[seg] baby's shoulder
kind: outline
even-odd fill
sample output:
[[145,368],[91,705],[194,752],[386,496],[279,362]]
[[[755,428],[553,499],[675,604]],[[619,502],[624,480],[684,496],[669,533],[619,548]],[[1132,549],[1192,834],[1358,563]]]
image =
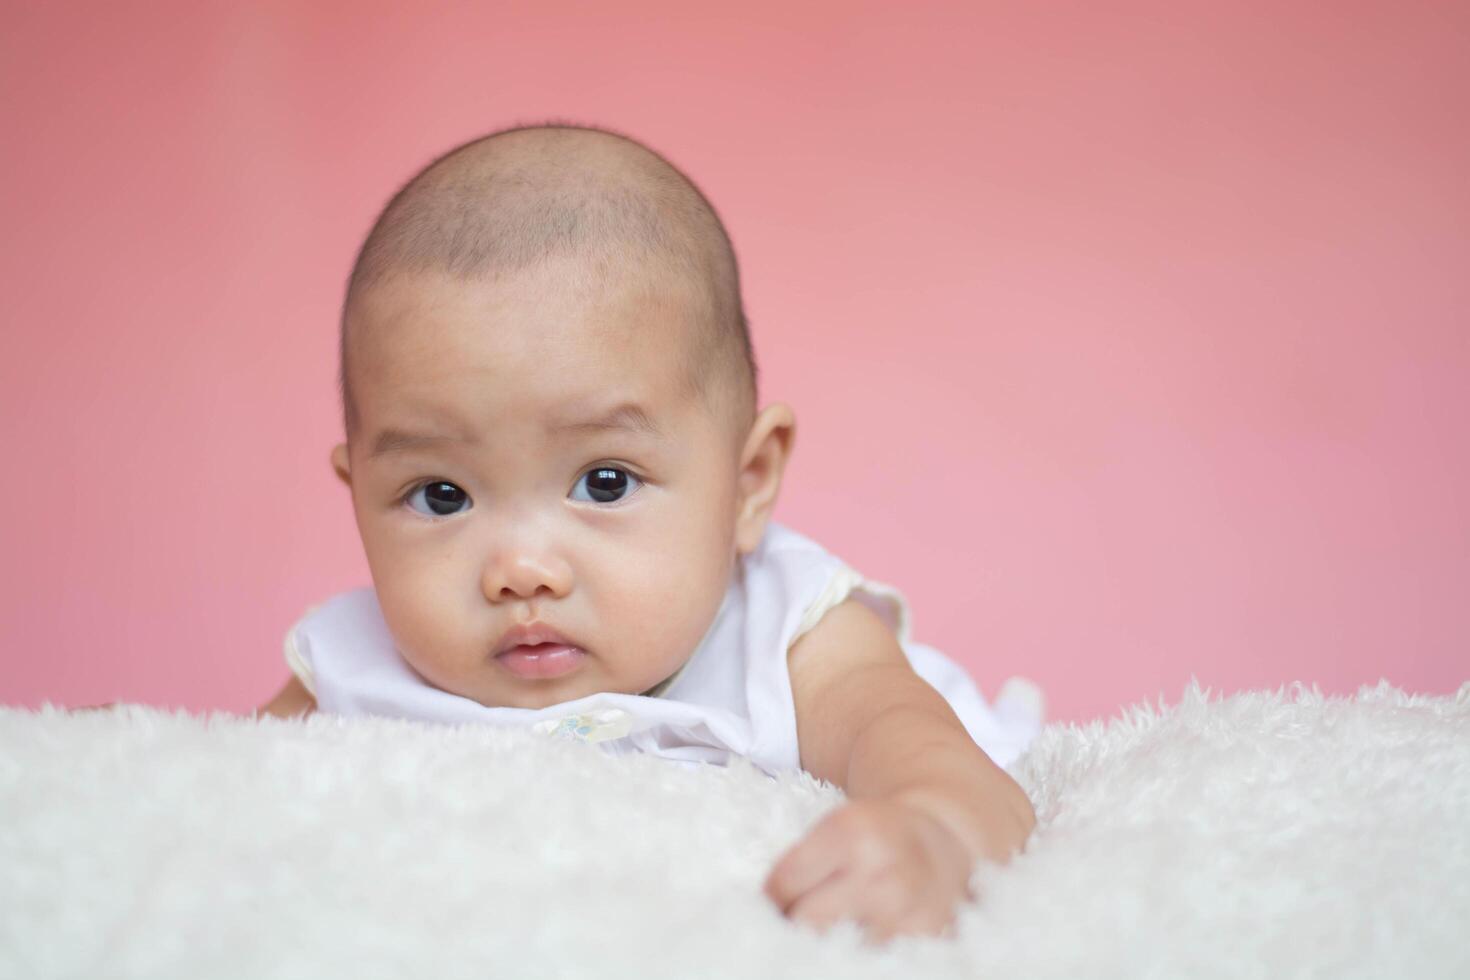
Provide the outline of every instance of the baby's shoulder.
[[277,717],[294,717],[307,715],[316,710],[316,701],[298,677],[292,676],[277,694],[257,711],[257,716],[266,715]]
[[771,592],[779,591],[785,602],[799,607],[799,614],[787,643],[787,648],[806,635],[840,606],[847,604],[862,605],[872,616],[864,616],[859,612],[848,612],[843,617],[881,623],[888,634],[905,641],[909,635],[911,615],[907,598],[894,586],[867,576],[812,538],[773,521],[747,573],[754,578],[767,580]]

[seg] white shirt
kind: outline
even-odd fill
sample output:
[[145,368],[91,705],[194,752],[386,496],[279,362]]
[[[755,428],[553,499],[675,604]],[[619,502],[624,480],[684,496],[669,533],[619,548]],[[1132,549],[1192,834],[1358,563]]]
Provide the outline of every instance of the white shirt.
[[768,773],[800,768],[795,712],[787,662],[788,648],[829,610],[850,597],[870,605],[893,629],[913,668],[946,699],[977,743],[1001,767],[1016,759],[1043,725],[1042,695],[1033,684],[1015,677],[1005,683],[994,706],[987,704],[966,672],[937,650],[910,640],[910,612],[905,598],[890,586],[866,579],[803,535],[771,522],[756,550],[739,561],[721,606],[703,639],[679,671],[650,695],[599,693],[540,709],[485,705],[426,683],[399,655],[371,587],[344,592],[308,610],[285,636],[285,661],[314,697],[319,711],[343,715],[378,715],[442,723],[481,723],[522,726],[549,736],[581,739],[613,752],[640,751],[677,761],[726,763],[732,755],[743,756]]

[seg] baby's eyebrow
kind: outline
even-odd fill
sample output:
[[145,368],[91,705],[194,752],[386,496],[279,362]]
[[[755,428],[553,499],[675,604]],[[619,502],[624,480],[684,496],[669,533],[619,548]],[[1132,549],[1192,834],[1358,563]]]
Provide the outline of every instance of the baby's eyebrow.
[[[613,431],[629,431],[661,440],[669,438],[647,410],[635,403],[624,403],[595,418],[571,421],[555,421],[546,426],[549,434]],[[418,449],[456,443],[474,443],[476,440],[467,435],[450,435],[416,432],[390,427],[382,430],[374,442],[370,455],[371,459]]]
[[369,457],[374,459],[387,455],[406,452],[416,449],[457,442],[464,443],[474,441],[465,437],[411,432],[393,428],[386,428],[379,433]]
[[624,403],[595,418],[584,420],[555,422],[547,427],[550,433],[620,430],[636,432],[658,439],[667,439],[666,435],[653,418],[643,407],[635,403]]

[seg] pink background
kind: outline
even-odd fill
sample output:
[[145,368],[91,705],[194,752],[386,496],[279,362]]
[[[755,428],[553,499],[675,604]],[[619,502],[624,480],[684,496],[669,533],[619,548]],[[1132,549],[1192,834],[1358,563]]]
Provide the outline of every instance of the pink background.
[[428,13],[418,3],[7,4],[0,23],[2,287],[0,702],[25,705],[119,701],[247,710],[284,682],[280,637],[307,605],[368,580],[347,497],[326,462],[340,428],[334,388],[336,307],[356,245],[385,197],[432,155],[488,129],[551,118],[611,126],[643,140],[692,174],[721,210],[740,254],[766,398],[791,401],[799,416],[797,452],[777,517],[912,595],[918,636],[967,662],[987,691],[1015,672],[1041,683],[1057,717],[1083,719],[1145,697],[1175,699],[1190,676],[1226,691],[1305,680],[1337,692],[1383,677],[1410,689],[1444,693],[1470,677],[1470,65],[1467,5],[1391,3],[1124,4],[568,3],[458,5]]

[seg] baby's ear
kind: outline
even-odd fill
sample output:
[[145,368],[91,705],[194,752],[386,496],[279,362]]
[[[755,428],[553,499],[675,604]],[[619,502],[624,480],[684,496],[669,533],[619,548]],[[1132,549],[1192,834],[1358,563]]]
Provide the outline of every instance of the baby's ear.
[[759,545],[779,491],[783,473],[794,444],[795,418],[790,406],[777,402],[764,408],[755,419],[741,454],[739,476],[739,496],[737,502],[736,545],[740,554],[749,554]]
[[334,446],[330,454],[330,462],[339,479],[350,488],[351,483],[349,459],[347,446],[345,443]]

